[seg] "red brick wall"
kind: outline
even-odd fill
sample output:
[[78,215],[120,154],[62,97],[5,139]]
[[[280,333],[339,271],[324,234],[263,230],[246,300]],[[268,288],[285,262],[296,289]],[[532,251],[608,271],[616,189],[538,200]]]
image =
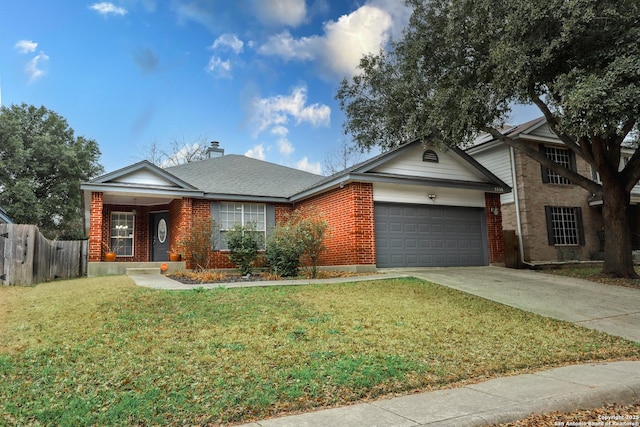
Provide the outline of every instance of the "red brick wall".
[[110,243],[111,212],[132,212],[135,208],[136,212],[134,226],[134,256],[118,256],[115,261],[122,262],[144,262],[149,261],[150,257],[149,214],[149,208],[145,206],[123,205],[103,205],[102,214],[102,241]]
[[327,252],[323,254],[320,265],[330,266],[335,265],[375,265],[375,242],[373,192],[373,186],[369,183],[351,183],[340,189],[336,189],[322,194],[298,204],[296,207],[314,207],[321,211],[328,224],[328,235],[326,241]]
[[[500,195],[493,193],[485,193],[485,206],[487,230],[487,234],[489,258],[489,263],[503,263],[505,259],[505,253],[502,224],[502,211],[500,199]],[[496,211],[497,215],[492,212],[492,209]]]

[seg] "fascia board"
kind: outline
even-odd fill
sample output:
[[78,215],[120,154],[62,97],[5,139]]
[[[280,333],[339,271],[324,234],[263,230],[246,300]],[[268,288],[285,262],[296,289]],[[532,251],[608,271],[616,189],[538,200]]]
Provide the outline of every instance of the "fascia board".
[[369,173],[365,174],[353,174],[352,177],[354,181],[375,183],[376,182],[413,185],[427,185],[450,188],[475,189],[498,193],[507,193],[511,191],[510,186],[502,186],[497,183],[486,183],[469,181],[453,180],[448,180],[432,178],[410,177],[400,175],[380,174]]
[[202,198],[209,200],[237,201],[245,202],[266,203],[274,203],[291,204],[291,199],[284,197],[260,196],[244,195],[231,194],[217,193],[206,193]]
[[204,193],[199,190],[193,190],[178,188],[173,189],[164,187],[140,186],[109,184],[85,183],[80,186],[82,191],[89,191],[115,193],[136,193],[153,195],[157,195],[195,197],[203,197]]

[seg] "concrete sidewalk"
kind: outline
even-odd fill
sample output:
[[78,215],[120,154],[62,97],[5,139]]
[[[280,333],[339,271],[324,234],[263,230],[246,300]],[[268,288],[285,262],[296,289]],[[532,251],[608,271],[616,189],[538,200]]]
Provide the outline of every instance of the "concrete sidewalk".
[[427,426],[484,426],[489,424],[510,422],[525,418],[533,413],[547,413],[557,411],[571,411],[577,408],[594,408],[613,402],[623,405],[634,403],[640,399],[640,361],[624,362],[597,364],[575,365],[529,374],[494,379],[460,388],[442,390],[380,400],[372,402],[265,420],[242,425],[245,427],[368,427],[377,426],[392,427]]

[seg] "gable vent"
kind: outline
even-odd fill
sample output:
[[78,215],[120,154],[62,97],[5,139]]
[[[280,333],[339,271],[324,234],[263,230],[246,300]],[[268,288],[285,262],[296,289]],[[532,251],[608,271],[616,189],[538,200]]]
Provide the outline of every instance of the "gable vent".
[[432,162],[437,163],[440,161],[436,152],[432,150],[427,150],[423,152],[422,161],[427,162]]

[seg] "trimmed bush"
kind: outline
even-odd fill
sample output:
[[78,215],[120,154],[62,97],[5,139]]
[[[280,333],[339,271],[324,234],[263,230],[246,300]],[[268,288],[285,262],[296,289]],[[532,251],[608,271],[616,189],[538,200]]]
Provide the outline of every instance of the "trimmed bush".
[[229,257],[243,275],[250,274],[253,272],[253,264],[258,256],[258,252],[263,246],[263,236],[261,232],[256,232],[256,223],[250,223],[244,226],[236,225],[226,233],[226,238],[227,246],[230,252]]

